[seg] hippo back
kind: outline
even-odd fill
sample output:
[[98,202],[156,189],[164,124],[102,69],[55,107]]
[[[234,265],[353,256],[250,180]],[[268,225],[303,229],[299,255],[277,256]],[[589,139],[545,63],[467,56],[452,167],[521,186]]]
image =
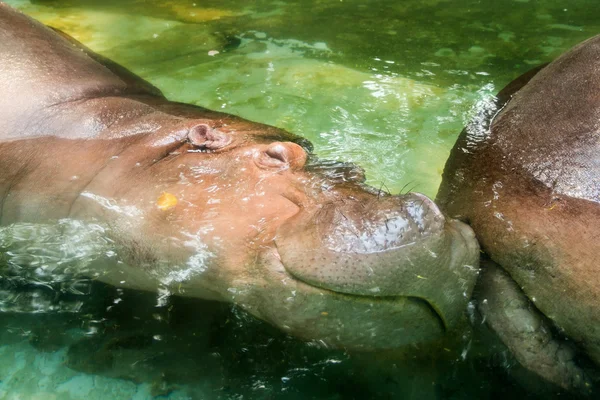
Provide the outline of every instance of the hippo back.
[[493,139],[502,151],[527,174],[547,187],[554,193],[600,203],[600,91],[600,35],[583,43],[553,63],[550,68],[544,68],[521,90],[517,92],[495,120],[493,126]]
[[93,130],[94,118],[84,121],[86,130],[80,127],[81,122],[69,117],[68,113],[59,112],[61,107],[87,99],[121,95],[146,95],[161,96],[160,91],[148,83],[130,73],[126,69],[95,54],[65,34],[57,35],[51,29],[33,20],[0,2],[0,85],[3,94],[0,98],[0,141],[27,136],[42,136],[54,134],[65,137],[78,137],[83,131],[88,137]]
[[579,342],[596,362],[600,362],[600,269],[595,259],[600,252],[600,35],[579,45],[544,68],[530,72],[513,82],[498,95],[497,110],[487,110],[488,119],[486,123],[468,127],[461,135],[445,167],[442,185],[437,199],[449,216],[458,217],[472,225],[484,250],[508,272],[539,309],[570,336]]

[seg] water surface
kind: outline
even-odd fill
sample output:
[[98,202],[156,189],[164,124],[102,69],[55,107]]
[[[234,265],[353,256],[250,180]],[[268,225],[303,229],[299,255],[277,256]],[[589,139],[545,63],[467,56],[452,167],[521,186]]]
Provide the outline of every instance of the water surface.
[[[435,196],[446,158],[461,128],[505,84],[530,68],[549,61],[578,42],[600,32],[600,13],[593,1],[510,0],[411,0],[403,1],[305,0],[292,2],[221,0],[202,1],[80,0],[8,0],[10,4],[52,26],[64,30],[89,47],[134,71],[160,88],[168,98],[242,116],[289,130],[312,140],[318,158],[356,162],[366,170],[368,183],[395,193],[412,190]],[[48,281],[32,283],[17,272],[3,276],[3,306],[7,311],[0,316],[0,399],[133,399],[159,398],[182,399],[344,399],[348,398],[473,399],[511,396],[536,398],[557,395],[525,373],[499,344],[481,346],[468,330],[453,343],[399,351],[395,354],[351,354],[297,341],[229,306],[176,298],[157,304],[156,294],[121,291],[74,275],[59,267]],[[50,227],[22,228],[19,234],[5,231],[0,235],[0,247],[23,250],[23,263],[31,266],[55,253],[55,263],[80,268],[89,253],[111,250],[86,247],[94,238],[74,249],[53,248],[56,234]],[[30,239],[44,251],[36,253]],[[28,244],[19,245],[24,234]]]

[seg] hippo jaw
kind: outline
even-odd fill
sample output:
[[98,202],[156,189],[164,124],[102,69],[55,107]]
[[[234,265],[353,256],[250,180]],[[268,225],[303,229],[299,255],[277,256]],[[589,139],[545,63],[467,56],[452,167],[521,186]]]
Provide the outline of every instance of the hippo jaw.
[[[429,334],[441,328],[440,334],[456,325],[465,309],[476,279],[479,247],[470,228],[460,222],[446,219],[432,201],[420,194],[411,194],[402,197],[388,196],[377,201],[373,208],[373,214],[364,219],[352,212],[353,205],[344,204],[341,210],[332,205],[329,210],[321,210],[308,216],[300,212],[279,228],[275,241],[280,259],[286,273],[304,285],[328,294],[356,302],[366,301],[388,309],[395,318],[395,323],[410,327],[417,318],[410,308],[418,309],[429,322],[428,326],[420,326],[422,339],[426,339]],[[402,304],[406,316],[400,319],[401,311],[392,311],[394,304]],[[398,338],[388,340],[398,343]]]
[[[233,301],[254,315],[297,337],[317,342],[323,345],[362,351],[392,349],[417,343],[426,343],[441,339],[454,328],[460,316],[464,313],[477,273],[475,269],[467,269],[455,287],[439,280],[418,278],[418,282],[428,283],[431,289],[427,293],[424,288],[420,297],[408,291],[394,295],[355,294],[319,287],[316,283],[308,282],[291,273],[285,262],[286,257],[280,253],[282,249],[275,247],[264,252],[260,261],[260,281],[245,286],[237,284]],[[478,250],[469,228],[462,224],[456,227],[454,222],[450,222],[450,230],[465,230],[466,241],[459,232],[453,233],[455,241],[464,243],[456,248],[468,249],[471,261],[476,262]],[[441,296],[433,297],[436,291],[448,295],[448,302],[440,310],[435,307]],[[444,265],[439,268],[463,268],[456,265],[448,266]]]
[[251,313],[266,321],[299,338],[316,342],[322,345],[352,350],[367,351],[397,348],[412,344],[429,342],[439,339],[445,335],[447,330],[439,315],[426,302],[416,298],[401,296],[381,297],[346,294],[317,287],[304,282],[290,274],[281,263],[274,258],[266,266],[265,280],[271,289],[266,299],[265,293],[261,293],[261,301],[252,301],[253,306],[247,307],[248,302],[237,302]]

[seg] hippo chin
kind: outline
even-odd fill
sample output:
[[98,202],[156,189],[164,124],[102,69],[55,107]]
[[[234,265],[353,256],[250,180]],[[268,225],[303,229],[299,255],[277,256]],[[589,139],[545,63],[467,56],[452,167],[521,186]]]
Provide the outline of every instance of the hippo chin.
[[107,237],[118,249],[118,263],[98,259],[88,273],[103,281],[118,286],[236,303],[256,316],[299,337],[337,346],[364,349],[390,348],[439,338],[460,320],[473,288],[477,272],[478,246],[469,227],[459,222],[445,219],[433,202],[420,194],[393,196],[364,186],[357,168],[342,164],[328,169],[307,154],[308,142],[287,132],[224,114],[166,100],[158,90],[115,63],[102,58],[64,34],[55,31],[0,3],[0,221],[4,227],[22,223],[44,223],[66,219],[104,224]]
[[[461,135],[446,165],[438,198],[440,205],[449,215],[466,221],[473,227],[483,249],[501,269],[491,263],[486,266],[477,290],[480,308],[487,321],[524,366],[562,387],[590,393],[591,380],[576,360],[576,349],[586,354],[596,366],[600,365],[600,268],[597,260],[600,253],[600,102],[600,35],[577,46],[547,66],[533,70],[514,81],[499,93],[496,110],[487,110],[489,125],[468,127]],[[557,329],[571,341],[553,339],[551,332]]]

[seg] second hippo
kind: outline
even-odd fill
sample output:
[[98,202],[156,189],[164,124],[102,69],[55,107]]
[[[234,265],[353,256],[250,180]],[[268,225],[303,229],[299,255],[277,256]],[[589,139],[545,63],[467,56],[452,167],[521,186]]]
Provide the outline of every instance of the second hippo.
[[483,273],[476,296],[487,323],[496,331],[523,366],[562,387],[590,394],[593,380],[577,357],[578,350],[589,358],[592,364],[600,365],[600,270],[597,260],[600,248],[600,35],[580,44],[546,66],[534,69],[512,82],[498,94],[496,108],[485,110],[485,115],[461,134],[446,165],[438,198],[439,203],[449,215],[469,223],[474,229],[484,251],[492,259],[482,266]]

